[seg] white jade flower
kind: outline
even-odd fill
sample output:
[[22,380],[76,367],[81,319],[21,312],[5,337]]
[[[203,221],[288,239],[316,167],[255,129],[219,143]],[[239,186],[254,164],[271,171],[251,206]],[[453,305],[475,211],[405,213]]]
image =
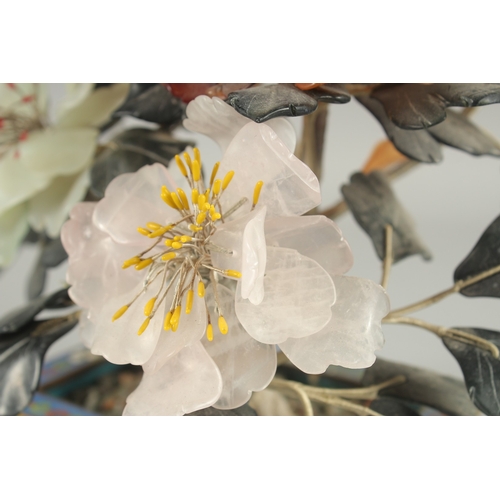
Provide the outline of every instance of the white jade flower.
[[89,184],[89,170],[94,156],[99,126],[106,122],[112,112],[126,97],[129,84],[119,84],[93,90],[93,84],[72,84],[67,86],[67,92],[55,119],[51,120],[48,102],[48,84],[0,84],[0,266],[8,265],[14,256],[17,248],[30,226],[37,231],[44,231],[51,237],[56,237],[72,206],[83,198]]
[[[225,150],[221,161],[204,179],[201,173],[201,157],[197,149],[176,159],[184,185],[177,185],[168,169],[158,164],[144,167],[135,173],[119,176],[110,183],[101,202],[77,204],[62,231],[62,241],[69,255],[68,280],[73,301],[85,308],[81,324],[84,340],[94,353],[104,355],[110,362],[141,364],[145,372],[140,386],[128,397],[124,415],[179,415],[213,405],[226,410],[246,403],[253,392],[266,388],[276,371],[276,344],[281,348],[293,363],[308,373],[323,373],[330,363],[358,369],[372,364],[383,342],[380,321],[390,310],[386,293],[379,285],[364,279],[342,276],[352,265],[352,254],[337,225],[323,216],[301,216],[320,203],[319,182],[307,166],[297,159],[269,125],[250,122],[218,98],[199,97],[188,106],[185,127],[212,135]],[[294,136],[286,120],[280,119],[271,124],[293,149]]]

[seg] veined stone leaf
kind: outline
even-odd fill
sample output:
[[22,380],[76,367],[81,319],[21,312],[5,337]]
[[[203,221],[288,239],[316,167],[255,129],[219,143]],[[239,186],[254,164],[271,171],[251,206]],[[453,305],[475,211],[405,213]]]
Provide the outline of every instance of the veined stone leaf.
[[317,100],[293,85],[287,84],[273,84],[253,87],[235,92],[229,94],[226,102],[232,106],[241,114],[258,123],[264,122],[269,119],[284,116],[290,117],[305,115],[311,113],[317,108],[318,104]]
[[158,162],[168,166],[169,161],[177,154],[181,153],[188,146],[193,145],[193,143],[176,139],[164,132],[146,129],[131,129],[120,134],[113,141],[114,145],[113,149],[107,149],[98,156],[91,171],[91,190],[95,196],[102,198],[107,185],[117,176],[126,173],[134,172],[145,165]]
[[384,107],[388,117],[394,124],[403,129],[423,129],[444,121],[447,115],[446,108],[452,106],[468,107],[473,106],[480,106],[500,102],[500,84],[483,84],[471,83],[449,84],[441,83],[437,84],[386,84],[376,88],[370,96],[379,101]]
[[[472,403],[485,414],[499,416],[500,414],[500,359],[495,359],[490,352],[467,343],[445,337],[442,340],[445,345],[458,362],[462,370],[466,384]],[[454,327],[454,328],[487,340],[500,348],[500,332],[476,328],[472,328]]]
[[131,93],[123,105],[113,113],[115,117],[130,116],[152,122],[161,124],[167,127],[179,123],[183,116],[185,106],[179,99],[174,96],[161,84],[156,84],[152,86],[149,84],[133,84],[131,88]]
[[396,398],[385,396],[381,396],[372,401],[369,406],[371,409],[383,415],[388,416],[420,416],[417,412],[402,400]]
[[350,184],[342,186],[342,192],[346,202],[360,226],[365,230],[372,240],[379,258],[383,261],[385,254],[385,228],[389,223],[393,228],[393,258],[394,262],[415,254],[420,254],[426,259],[430,259],[431,255],[418,237],[412,219],[395,196],[389,182],[383,173],[377,171],[366,175],[357,173],[352,176]]
[[50,295],[36,298],[27,305],[14,310],[2,318],[0,320],[0,340],[3,334],[10,334],[16,332],[35,318],[36,315],[45,308],[52,309],[72,306],[74,304],[69,297],[66,289],[62,289]]
[[395,125],[388,117],[383,105],[376,99],[366,96],[356,96],[357,100],[371,112],[380,123],[384,129],[388,137],[397,149],[406,156],[420,162],[429,163],[435,163],[442,160],[442,155],[439,143],[425,130],[405,130]]
[[500,144],[493,138],[486,134],[463,115],[450,110],[448,110],[446,120],[429,128],[428,133],[441,143],[464,151],[474,155],[485,155],[500,156]]
[[347,103],[351,100],[351,96],[347,91],[342,84],[338,84],[328,83],[320,86],[311,90],[306,91],[307,94],[314,98],[318,101],[323,101],[328,103],[337,104],[343,104]]
[[[454,275],[454,281],[464,280],[500,265],[500,216],[493,221],[483,233],[473,249],[465,259],[460,264],[456,269]],[[463,295],[471,297],[481,296],[494,297],[500,297],[500,273],[496,274],[464,288],[459,292]]]
[[16,333],[0,335],[0,415],[16,415],[29,404],[38,386],[44,356],[49,346],[56,340],[76,326],[79,320],[75,317],[54,318],[44,321],[31,321]]

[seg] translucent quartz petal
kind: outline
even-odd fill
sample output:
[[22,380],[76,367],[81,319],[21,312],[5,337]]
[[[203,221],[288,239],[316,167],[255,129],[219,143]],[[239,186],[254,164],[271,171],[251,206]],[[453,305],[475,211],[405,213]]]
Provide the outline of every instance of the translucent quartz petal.
[[319,184],[318,180],[310,169],[290,152],[272,129],[266,125],[250,122],[242,128],[230,144],[221,161],[218,177],[222,179],[228,171],[235,170],[235,175],[223,197],[223,207],[225,211],[237,203],[245,196],[248,200],[241,210],[251,207],[254,187],[258,181],[263,181],[259,204],[266,205],[268,210],[268,217],[280,215],[301,215],[318,205],[321,200]]
[[132,268],[122,270],[122,263],[138,253],[143,247],[131,247],[117,244],[105,233],[96,228],[92,222],[92,215],[97,203],[80,203],[73,208],[70,214],[70,220],[65,223],[61,231],[61,239],[64,247],[69,255],[69,263],[66,278],[71,287],[69,291],[70,297],[80,306],[91,309],[91,317],[101,309],[103,301],[124,291],[133,289],[143,277],[146,271],[137,272]]
[[115,188],[114,180],[106,190],[105,197],[98,204],[94,213],[94,224],[100,229],[108,233],[115,241],[125,244],[139,244],[146,245],[149,240],[137,232],[137,227],[144,226],[147,222],[152,221],[162,224],[175,221],[181,218],[178,212],[167,205],[160,196],[162,185],[166,185],[168,189],[173,190],[172,179],[164,165],[158,164],[143,167],[124,182],[120,181],[120,189]]
[[[203,298],[200,298],[196,292],[197,286],[199,280],[195,280],[193,302],[192,309],[190,314],[185,314],[187,298],[187,293],[183,297],[180,320],[177,331],[167,330],[169,331],[162,330],[157,346],[153,354],[146,364],[143,365],[144,372],[153,372],[159,370],[167,361],[172,356],[176,354],[182,349],[200,340],[206,331],[207,321],[205,302]],[[169,291],[165,300],[165,315],[170,310],[175,290],[175,284]]]
[[90,95],[94,87],[94,83],[67,83],[65,86],[65,94],[59,103],[56,110],[56,115],[57,121],[70,110],[76,107]]
[[360,278],[343,276],[335,276],[334,280],[337,291],[337,300],[332,309],[332,319],[321,331],[304,339],[288,339],[285,343],[280,343],[280,347],[286,355],[298,368],[307,373],[316,374],[323,373],[330,364],[342,366],[348,368],[365,368],[372,365],[375,360],[374,352],[382,347],[384,342],[381,326],[381,321],[388,313],[390,309],[388,296],[382,287],[372,281]]
[[222,389],[222,380],[217,366],[205,350],[199,341],[188,347],[183,349],[164,364],[161,369],[153,372],[145,372],[141,382],[137,389],[128,396],[123,416],[160,416],[165,415],[176,416],[195,411],[210,406],[218,399]]
[[[199,96],[189,103],[186,109],[187,119],[184,120],[183,125],[190,131],[201,133],[211,138],[218,143],[222,151],[225,151],[234,137],[242,127],[251,122],[251,120],[238,113],[233,107],[226,103],[218,97]],[[294,151],[296,143],[296,135],[293,127],[285,118],[276,118],[265,123],[274,130],[290,151]]]
[[221,225],[210,241],[216,245],[233,252],[231,255],[211,249],[212,264],[216,267],[224,270],[231,269],[242,272],[241,283],[242,298],[249,298],[252,303],[257,304],[261,302],[263,297],[263,279],[266,267],[266,240],[264,232],[264,223],[266,212],[266,206],[254,210],[244,216]]
[[146,318],[144,314],[144,307],[148,300],[157,294],[160,284],[160,279],[157,279],[129,308],[122,317],[113,322],[112,317],[121,307],[129,303],[142,289],[142,283],[127,292],[118,294],[108,299],[101,307],[97,317],[91,318],[96,326],[96,332],[91,349],[92,353],[102,355],[113,364],[124,364],[129,363],[137,365],[144,365],[152,355],[162,331],[165,309],[164,303],[150,321],[149,325],[140,336],[137,332]]
[[258,341],[269,344],[284,342],[289,337],[296,338],[305,337],[317,332],[327,324],[331,317],[331,306],[335,300],[335,288],[331,278],[322,267],[312,260],[291,249],[284,248],[268,247],[266,274],[264,278],[264,298],[260,305],[254,305],[248,300],[242,299],[240,292],[242,284],[238,283],[236,298],[236,315],[247,332]]
[[228,333],[224,335],[220,333],[217,323],[217,314],[215,310],[215,301],[211,284],[207,289],[207,301],[213,324],[214,341],[208,341],[205,336],[202,342],[205,348],[217,365],[222,376],[223,386],[221,395],[214,407],[224,409],[236,408],[246,403],[250,398],[253,391],[263,390],[271,381],[276,371],[276,349],[274,345],[263,344],[251,338],[238,321],[234,309],[234,293],[221,284],[217,286],[218,297],[220,306],[228,326]]
[[225,151],[237,132],[250,121],[250,120],[239,113],[231,106],[227,104],[221,99],[216,97],[212,98],[205,96],[198,96],[187,105],[186,110],[187,117],[183,122],[184,127],[193,132],[201,133],[209,137],[218,143],[222,151]]
[[337,225],[329,219],[323,216],[294,216],[290,217],[274,217],[266,220],[265,225],[266,242],[268,246],[275,246],[295,249],[300,253],[314,260],[326,270],[330,275],[338,275],[346,273],[353,266],[353,256],[350,248]]
[[80,337],[85,347],[90,349],[95,337],[96,331],[95,325],[90,319],[88,310],[82,310],[79,322],[79,331]]
[[122,104],[127,96],[129,91],[129,84],[125,83],[119,83],[105,87],[101,87],[88,94],[85,99],[79,101],[75,99],[72,107],[66,106],[63,114],[60,115],[57,125],[60,127],[70,127],[83,126],[98,127],[107,122],[112,112]]
[[31,132],[27,139],[4,155],[0,161],[0,212],[14,205],[27,199],[37,192],[45,188],[55,176],[75,174],[85,168],[93,158],[98,130],[87,128],[58,130],[50,129]]
[[15,257],[18,248],[29,229],[26,204],[21,204],[11,208],[0,215],[0,267],[8,266]]
[[56,238],[59,234],[62,225],[66,220],[70,210],[75,204],[83,199],[90,183],[90,172],[86,167],[83,172],[68,176],[60,176],[53,179],[51,183],[47,188],[33,196],[29,201],[29,221],[32,228],[39,232],[45,232],[50,238]]

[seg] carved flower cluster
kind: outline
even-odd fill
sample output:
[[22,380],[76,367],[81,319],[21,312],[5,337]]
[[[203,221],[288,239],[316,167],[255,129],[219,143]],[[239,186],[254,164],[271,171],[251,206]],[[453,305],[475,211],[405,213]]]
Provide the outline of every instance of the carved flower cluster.
[[[200,154],[196,149],[177,158],[168,169],[158,163],[115,178],[99,203],[77,204],[62,231],[63,243],[69,255],[68,280],[73,301],[85,308],[81,322],[82,337],[94,353],[104,355],[110,362],[141,364],[145,372],[140,386],[128,397],[125,415],[179,415],[213,405],[224,410],[243,405],[254,391],[265,389],[276,372],[276,344],[303,372],[322,373],[331,363],[357,369],[374,363],[374,351],[383,345],[380,321],[389,311],[387,295],[380,286],[366,279],[342,276],[352,266],[352,254],[337,225],[323,216],[301,216],[320,203],[319,182],[307,166],[292,154],[295,139],[292,127],[282,118],[260,125],[247,120],[219,99],[202,96],[188,105],[185,128],[211,136],[223,149],[223,158],[204,179]],[[181,171],[177,183],[172,174]]]

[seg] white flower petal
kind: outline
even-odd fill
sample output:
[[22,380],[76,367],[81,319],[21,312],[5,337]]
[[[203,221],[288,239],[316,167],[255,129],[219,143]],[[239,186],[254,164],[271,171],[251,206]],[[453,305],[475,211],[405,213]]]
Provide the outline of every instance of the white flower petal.
[[353,266],[353,256],[349,246],[338,226],[331,220],[323,216],[293,216],[289,217],[277,217],[266,219],[265,225],[266,241],[268,246],[275,246],[295,249],[300,253],[314,260],[326,270],[330,275],[338,275],[346,273]]
[[212,317],[214,340],[209,342],[205,337],[202,342],[205,348],[217,365],[221,373],[223,384],[221,396],[213,406],[217,408],[226,409],[236,408],[246,403],[250,398],[253,391],[263,390],[271,381],[276,371],[277,359],[275,346],[258,342],[248,335],[237,319],[234,309],[234,293],[221,284],[217,286],[219,304],[228,325],[228,333],[224,335],[220,333],[216,320],[215,303],[212,286],[207,287],[207,304]]
[[72,109],[80,105],[93,91],[95,84],[93,83],[67,83],[65,86],[65,94],[58,106],[56,113],[58,121],[59,119]]
[[264,222],[267,208],[263,206],[249,213],[245,216],[221,225],[211,240],[214,244],[233,253],[228,254],[215,250],[211,251],[212,264],[216,267],[223,270],[232,269],[242,272],[241,285],[242,298],[249,298],[252,303],[257,304],[261,302],[263,297],[263,280],[266,267],[266,241],[264,231]]
[[128,396],[126,405],[123,415],[128,416],[156,416],[167,415],[176,416],[195,411],[210,406],[218,399],[222,389],[222,380],[217,366],[207,353],[199,341],[184,349],[171,358],[157,371],[144,373],[143,378],[137,389]]
[[[0,107],[4,112],[10,108],[15,111],[16,115],[32,119],[45,115],[47,107],[48,95],[48,84],[38,83],[16,83],[14,90],[8,84],[2,83],[0,86]],[[23,102],[23,98],[31,97],[33,95],[34,99],[27,102]]]
[[170,175],[163,165],[157,163],[142,168],[134,174],[129,174],[125,180],[120,176],[114,179],[106,189],[105,196],[98,204],[94,213],[94,222],[97,227],[106,232],[116,241],[120,243],[144,246],[148,239],[137,232],[137,227],[143,227],[148,222],[156,222],[160,224],[177,221],[180,217],[178,212],[167,205],[160,196],[162,185],[166,185],[169,190],[173,190],[173,183]]
[[[196,292],[198,280],[195,280],[194,291],[194,295],[192,309],[190,314],[185,314],[187,298],[187,294],[184,295],[182,303],[181,314],[178,328],[175,332],[171,330],[167,331],[162,331],[156,348],[153,354],[146,364],[143,366],[144,372],[153,372],[159,370],[166,363],[168,359],[176,354],[182,349],[200,340],[206,331],[207,323],[207,317],[205,303],[204,299],[199,297]],[[170,309],[175,291],[175,284],[169,292],[165,300],[165,310],[167,313]],[[189,275],[187,281],[191,280]]]
[[316,374],[323,373],[330,364],[351,368],[365,368],[372,365],[375,360],[374,352],[382,347],[384,341],[381,326],[381,321],[388,313],[390,309],[388,297],[384,289],[377,284],[369,280],[360,278],[343,276],[335,276],[334,280],[337,291],[337,300],[332,309],[332,320],[319,332],[303,339],[288,339],[285,343],[280,343],[280,347],[286,355],[298,368],[307,373]]
[[283,342],[289,337],[296,338],[304,337],[317,332],[327,324],[331,317],[331,306],[335,300],[335,289],[332,279],[324,269],[315,262],[307,257],[301,255],[295,250],[284,248],[268,247],[266,274],[264,278],[264,300],[257,306],[240,297],[241,284],[239,282],[236,297],[236,313],[239,320],[245,329],[252,337],[261,342],[272,344]]
[[97,317],[91,318],[96,326],[96,332],[91,349],[92,353],[102,355],[113,364],[125,364],[129,363],[139,365],[145,364],[151,356],[156,347],[158,340],[163,328],[164,312],[166,311],[163,304],[150,321],[149,325],[141,336],[137,333],[146,318],[144,314],[144,307],[148,300],[158,294],[159,282],[154,282],[129,308],[122,317],[113,322],[112,317],[120,308],[130,302],[142,289],[142,282],[134,288],[120,294],[108,299],[102,306]]
[[129,84],[125,83],[121,83],[99,88],[91,93],[84,99],[73,99],[73,107],[65,106],[64,113],[60,115],[58,122],[58,127],[80,127],[84,126],[93,127],[99,127],[108,121],[110,114],[123,103],[129,92]]
[[45,231],[49,237],[56,238],[59,234],[62,225],[66,220],[71,209],[75,204],[83,199],[90,183],[90,173],[88,169],[84,169],[83,172],[68,176],[55,177],[47,188],[33,196],[29,201],[29,221],[32,228],[39,232]]
[[218,177],[223,178],[228,171],[235,170],[235,175],[228,188],[224,193],[223,200],[225,211],[245,197],[249,199],[240,211],[251,207],[254,187],[258,181],[263,181],[259,204],[266,205],[268,210],[268,217],[280,215],[300,215],[310,210],[319,204],[321,199],[318,179],[308,167],[293,155],[272,129],[268,125],[250,122],[242,128],[230,144],[221,161]]
[[6,211],[0,215],[0,267],[4,267],[9,265],[15,257],[18,248],[29,229],[27,214],[27,208],[26,204],[20,204]]

